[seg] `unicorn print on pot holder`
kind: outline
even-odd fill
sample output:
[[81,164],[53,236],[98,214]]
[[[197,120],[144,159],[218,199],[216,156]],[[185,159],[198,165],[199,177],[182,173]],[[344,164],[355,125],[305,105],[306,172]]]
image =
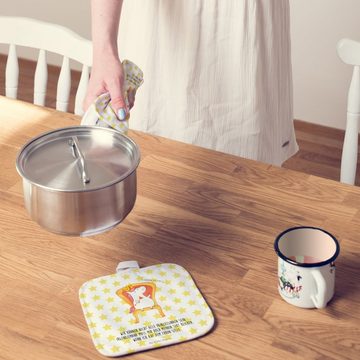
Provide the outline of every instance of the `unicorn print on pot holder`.
[[80,288],[79,295],[82,308],[94,345],[99,352],[106,356],[119,356],[178,343],[194,339],[205,334],[213,328],[214,318],[211,310],[188,272],[180,265],[164,263],[140,268],[136,261],[127,261],[119,263],[116,274],[99,277],[86,282]]

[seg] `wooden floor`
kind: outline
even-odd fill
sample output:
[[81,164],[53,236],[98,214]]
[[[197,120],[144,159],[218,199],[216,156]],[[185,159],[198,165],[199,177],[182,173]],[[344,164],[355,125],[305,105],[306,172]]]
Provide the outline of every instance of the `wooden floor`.
[[[318,125],[312,124],[299,120],[295,120],[295,124],[296,136],[300,149],[298,153],[290,159],[284,163],[283,167],[326,178],[335,180],[339,180],[341,154],[341,150],[344,136],[344,131]],[[20,59],[19,63],[20,71],[20,80],[18,98],[32,103],[33,89],[33,78],[35,70],[35,62],[27,60]],[[59,68],[54,66],[49,66],[48,85],[48,92],[46,100],[46,105],[55,109],[55,99],[57,79],[59,72]],[[73,111],[74,107],[74,96],[80,77],[80,73],[76,71],[72,71],[72,78],[71,101],[69,111]],[[4,95],[4,79],[6,58],[4,55],[0,55],[0,95]],[[356,185],[360,185],[360,171],[358,171],[356,179]]]

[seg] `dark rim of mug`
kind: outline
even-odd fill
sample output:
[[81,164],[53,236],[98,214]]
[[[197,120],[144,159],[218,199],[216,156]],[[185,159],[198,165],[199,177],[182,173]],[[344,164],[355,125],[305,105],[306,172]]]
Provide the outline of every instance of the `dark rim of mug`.
[[[323,266],[335,261],[335,260],[338,256],[340,252],[340,247],[337,239],[330,233],[321,228],[309,226],[299,226],[297,227],[293,227],[286,230],[279,234],[275,240],[274,244],[274,248],[277,255],[285,261],[293,265],[299,266],[302,267],[316,267]],[[298,229],[312,229],[319,230],[325,233],[331,237],[335,243],[336,247],[336,250],[333,256],[327,260],[315,263],[304,263],[298,262],[287,257],[280,251],[278,244],[283,235],[284,235],[289,232]]]

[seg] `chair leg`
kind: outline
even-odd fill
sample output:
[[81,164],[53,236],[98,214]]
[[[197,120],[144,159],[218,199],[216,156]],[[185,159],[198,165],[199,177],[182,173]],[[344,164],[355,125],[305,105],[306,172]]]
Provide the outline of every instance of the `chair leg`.
[[158,311],[160,316],[162,317],[166,316],[165,315],[160,305],[155,305],[154,308],[158,310],[156,311]]
[[347,121],[344,141],[342,155],[340,180],[341,182],[353,185],[355,184],[356,170],[357,165],[358,143],[358,136],[359,126],[360,114],[347,113]]
[[135,323],[139,323],[139,319],[138,310],[134,310],[133,315],[135,318]]

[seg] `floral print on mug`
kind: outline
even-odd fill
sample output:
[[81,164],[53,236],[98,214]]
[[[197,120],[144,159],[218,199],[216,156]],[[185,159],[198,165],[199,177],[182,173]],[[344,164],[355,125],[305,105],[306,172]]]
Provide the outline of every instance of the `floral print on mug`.
[[279,278],[279,286],[280,290],[285,297],[290,298],[300,298],[300,293],[303,287],[302,281],[302,277],[300,274],[300,272],[293,268],[286,269],[285,265],[283,262],[281,265],[281,270]]

